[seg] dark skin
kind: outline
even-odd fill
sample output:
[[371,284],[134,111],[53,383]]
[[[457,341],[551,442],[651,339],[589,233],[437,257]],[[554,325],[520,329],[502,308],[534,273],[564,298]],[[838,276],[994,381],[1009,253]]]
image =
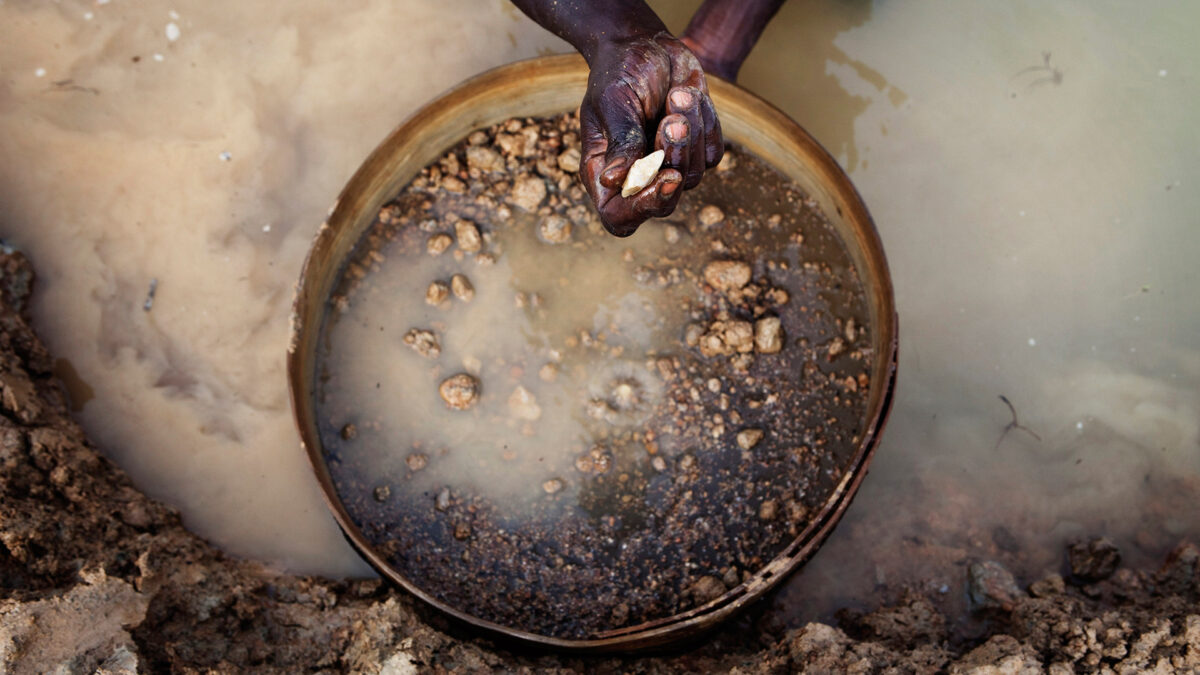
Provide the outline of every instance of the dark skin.
[[[705,71],[734,81],[742,63],[783,0],[707,0],[692,18],[681,40],[671,35],[659,18],[642,0],[512,0],[516,6],[542,26],[566,40],[582,54],[590,67],[588,88],[580,107],[582,142],[581,178],[608,232],[620,237],[630,236],[648,218],[668,216],[674,210],[683,191],[697,186],[706,170],[717,166],[724,149],[719,120],[709,95]],[[664,166],[649,186],[625,199],[619,194],[632,162],[659,148],[665,152]]]

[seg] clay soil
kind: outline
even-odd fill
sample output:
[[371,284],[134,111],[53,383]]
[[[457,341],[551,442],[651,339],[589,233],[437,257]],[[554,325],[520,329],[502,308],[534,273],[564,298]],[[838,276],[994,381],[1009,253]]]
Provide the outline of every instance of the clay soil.
[[64,385],[52,375],[53,359],[30,328],[27,307],[34,272],[21,253],[0,252],[0,670],[7,672],[370,672],[731,672],[949,672],[953,673],[1084,672],[1200,672],[1200,548],[1182,543],[1157,570],[1112,569],[1115,557],[1101,544],[1075,550],[1076,575],[1016,584],[1001,567],[979,563],[963,582],[986,629],[963,636],[956,617],[944,617],[919,593],[890,599],[888,606],[866,614],[843,614],[836,625],[816,623],[784,632],[757,623],[754,610],[697,645],[647,657],[574,657],[519,651],[428,614],[410,598],[376,580],[344,581],[282,575],[254,562],[231,559],[182,527],[177,512],[140,494],[123,473],[97,452],[69,415]]

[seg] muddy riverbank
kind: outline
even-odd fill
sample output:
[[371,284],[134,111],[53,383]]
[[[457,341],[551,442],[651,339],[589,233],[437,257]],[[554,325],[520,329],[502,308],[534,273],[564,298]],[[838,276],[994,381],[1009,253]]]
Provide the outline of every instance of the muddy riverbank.
[[231,558],[183,528],[177,512],[141,494],[121,470],[100,455],[69,415],[65,389],[53,372],[55,360],[30,328],[28,306],[34,272],[20,253],[0,253],[0,668],[13,673],[46,671],[119,673],[216,670],[405,672],[485,670],[583,672],[785,671],[1006,672],[1200,672],[1200,548],[1182,542],[1156,571],[1122,568],[1112,549],[1100,543],[1073,550],[1061,576],[1015,580],[1000,566],[976,560],[957,573],[959,584],[952,592],[967,595],[974,610],[972,621],[944,615],[920,592],[901,593],[885,607],[867,613],[841,612],[835,626],[815,622],[787,632],[753,610],[697,647],[647,658],[571,658],[507,650],[427,614],[409,598],[375,580],[340,581],[280,574],[259,563]]

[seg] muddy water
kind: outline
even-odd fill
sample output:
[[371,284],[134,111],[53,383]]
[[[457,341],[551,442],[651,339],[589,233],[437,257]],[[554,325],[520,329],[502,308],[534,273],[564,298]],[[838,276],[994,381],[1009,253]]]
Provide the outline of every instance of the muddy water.
[[[447,484],[479,494],[517,514],[544,495],[543,483],[558,479],[567,502],[573,500],[579,482],[561,479],[576,476],[575,459],[603,440],[588,409],[620,397],[623,403],[612,410],[612,428],[638,427],[662,398],[662,383],[646,356],[675,350],[686,320],[683,289],[651,289],[634,281],[631,242],[575,229],[572,242],[548,245],[537,236],[538,215],[520,212],[503,229],[488,236],[486,265],[457,248],[435,257],[425,252],[424,240],[433,234],[415,233],[416,251],[395,244],[379,250],[385,258],[355,291],[346,291],[348,309],[334,316],[323,353],[320,402],[328,423],[327,444],[350,448],[357,475],[386,484],[400,477],[409,491],[435,493]],[[460,372],[471,376],[482,389],[467,411],[450,408],[438,394],[440,382]],[[449,281],[459,273],[473,286],[468,301],[454,294],[433,306],[425,300],[429,284]],[[437,354],[420,354],[400,337],[413,330],[430,331],[438,343]],[[665,237],[648,234],[638,240],[637,261],[653,260],[667,247]],[[350,444],[339,438],[345,423],[356,423],[357,436]],[[579,350],[581,338],[598,343],[596,349]]]
[[[862,603],[916,579],[954,599],[961,591],[960,561],[975,554],[1002,558],[1027,575],[1058,566],[1057,544],[1086,532],[1109,532],[1133,562],[1151,559],[1180,536],[1198,536],[1194,505],[1200,494],[1200,344],[1194,255],[1200,248],[1199,146],[1200,58],[1191,35],[1200,7],[1179,2],[870,2],[826,0],[788,3],[744,68],[742,83],[783,107],[840,158],[872,209],[889,253],[902,320],[901,378],[890,426],[862,492],[832,540],[777,599],[796,622],[841,602]],[[282,367],[288,299],[311,235],[342,184],[388,129],[447,86],[489,66],[563,46],[500,3],[363,1],[351,3],[292,2],[285,11],[250,3],[7,2],[0,7],[0,209],[4,238],[29,252],[41,274],[34,318],[72,380],[88,432],[149,492],[180,506],[188,523],[230,550],[301,570],[345,574],[365,571],[333,528],[311,482],[288,415]],[[1001,393],[1039,439],[1017,429],[999,438],[1012,418]],[[142,310],[151,279],[159,281],[151,312]],[[668,3],[671,16],[683,16],[690,3]]]

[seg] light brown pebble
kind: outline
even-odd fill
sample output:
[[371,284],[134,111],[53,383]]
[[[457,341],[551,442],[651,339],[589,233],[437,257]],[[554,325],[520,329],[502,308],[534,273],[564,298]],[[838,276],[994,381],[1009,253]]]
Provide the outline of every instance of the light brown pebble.
[[656,471],[661,472],[666,471],[667,467],[666,461],[660,456],[654,456],[651,461],[651,465]]
[[706,282],[718,291],[725,292],[741,289],[750,282],[752,270],[747,263],[737,260],[718,260],[709,263],[704,270],[704,277]]
[[723,155],[716,168],[716,171],[722,173],[726,172],[735,168],[738,163],[731,152],[726,151]]
[[688,590],[698,604],[703,604],[709,602],[718,598],[726,592],[726,588],[723,582],[719,579],[713,576],[706,575],[699,578]]
[[508,399],[508,406],[511,414],[516,418],[529,421],[534,421],[540,418],[542,414],[542,410],[538,404],[534,395],[521,385],[518,385],[514,390]]
[[448,234],[442,233],[431,236],[427,241],[427,252],[433,256],[438,256],[447,250],[453,244],[453,240]]
[[547,190],[543,179],[536,176],[526,175],[516,180],[510,194],[510,201],[518,207],[531,212],[536,210],[545,198]]
[[454,533],[455,538],[461,541],[468,539],[471,535],[471,529],[469,524],[462,522],[455,524]]
[[854,319],[850,318],[846,322],[844,329],[844,334],[845,338],[848,343],[853,343],[857,336],[857,326]]
[[664,229],[664,235],[665,241],[669,244],[674,244],[680,242],[680,237],[679,228],[672,225],[667,225]]
[[570,241],[572,232],[572,226],[569,220],[562,216],[555,214],[551,214],[542,219],[538,228],[538,233],[541,240],[546,243],[551,244],[562,244]]
[[439,394],[449,408],[456,410],[465,410],[471,408],[475,403],[479,394],[479,383],[477,379],[465,373],[459,373],[444,380],[439,387]]
[[764,436],[764,432],[760,429],[751,428],[742,430],[738,433],[736,438],[738,446],[744,450],[749,450],[756,446]]
[[488,135],[484,131],[478,130],[471,133],[468,137],[468,143],[473,146],[486,144],[488,141]]
[[724,212],[718,207],[714,205],[706,205],[699,211],[698,218],[702,226],[709,227],[718,223],[724,220],[725,216]]
[[448,192],[457,193],[462,193],[466,191],[466,184],[461,180],[453,176],[447,176],[441,180],[441,187]]
[[557,364],[551,363],[545,363],[539,370],[539,378],[546,382],[552,382],[557,379],[559,370]]
[[505,170],[505,160],[494,150],[481,144],[469,146],[466,151],[467,163],[469,167],[477,169],[484,172],[496,172]]
[[767,500],[762,503],[759,510],[759,518],[763,520],[773,520],[776,516],[778,512],[778,501],[771,499],[773,500]]
[[449,297],[450,289],[448,285],[439,281],[435,281],[430,284],[427,290],[425,298],[426,303],[432,306],[436,306],[440,305]]
[[555,494],[563,490],[564,484],[562,480],[555,478],[543,482],[542,487],[547,494]]
[[473,253],[479,251],[482,246],[482,239],[479,231],[476,225],[470,221],[460,220],[455,223],[456,236],[459,248],[463,251],[469,253]]
[[354,440],[357,436],[357,427],[352,423],[348,423],[342,427],[340,435],[343,440]]
[[703,356],[709,357],[751,352],[754,348],[754,326],[747,321],[731,320],[729,321],[716,321],[709,328],[698,340],[698,346]]
[[435,335],[432,331],[428,330],[413,328],[406,333],[403,338],[403,342],[407,345],[411,347],[421,355],[430,358],[437,358],[440,354],[440,345]]
[[374,499],[378,502],[385,502],[390,496],[391,491],[389,486],[384,485],[376,487],[373,492]]
[[467,277],[461,274],[455,274],[451,279],[451,288],[455,297],[462,301],[467,302],[471,301],[475,294],[475,289]]
[[428,462],[427,456],[421,453],[410,453],[405,460],[409,469],[414,472],[419,471],[427,466]]
[[773,316],[769,316],[759,319],[755,324],[754,340],[756,349],[759,353],[768,354],[775,354],[782,350],[784,343],[784,336],[780,319]]
[[570,173],[575,173],[579,171],[581,160],[581,153],[579,149],[572,147],[559,154],[557,158],[558,167],[563,171]]
[[435,508],[439,511],[444,511],[448,509],[451,503],[451,494],[448,487],[444,487],[437,495],[435,498]]

